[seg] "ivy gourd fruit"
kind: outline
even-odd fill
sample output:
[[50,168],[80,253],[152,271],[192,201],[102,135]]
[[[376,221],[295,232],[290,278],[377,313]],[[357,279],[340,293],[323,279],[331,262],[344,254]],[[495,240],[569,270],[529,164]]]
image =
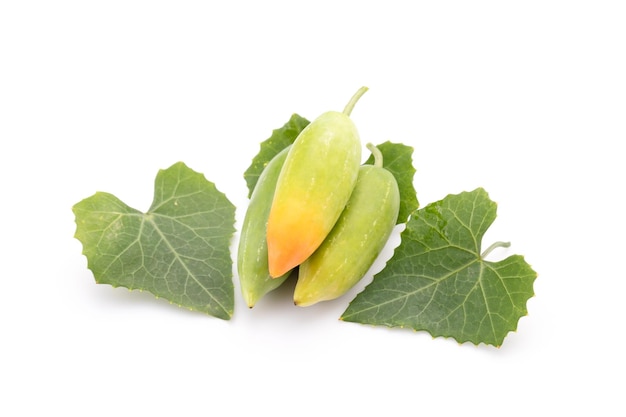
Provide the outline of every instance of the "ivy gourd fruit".
[[382,153],[375,147],[369,143],[367,146],[375,157],[375,165],[364,165],[360,167],[357,183],[345,209],[334,227],[322,244],[311,256],[300,265],[298,279],[294,293],[294,303],[299,306],[308,306],[324,300],[331,300],[342,296],[361,280],[372,265],[386,244],[398,218],[400,203],[400,193],[395,177],[387,170],[382,167]]
[[270,275],[275,278],[283,275],[307,259],[319,246],[329,233],[344,209],[355,186],[361,161],[361,142],[356,126],[350,118],[351,111],[360,97],[368,90],[363,86],[355,94],[346,106],[343,112],[331,111],[325,112],[304,128],[293,143],[279,176],[267,226],[268,262]]
[[238,248],[237,265],[242,295],[248,307],[252,308],[264,295],[280,286],[286,279],[290,273],[285,273],[282,277],[274,279],[270,277],[268,266],[268,253],[266,239],[267,221],[273,198],[277,180],[281,169],[284,163],[290,147],[287,147],[274,157],[270,161],[260,175],[252,193],[242,226]]

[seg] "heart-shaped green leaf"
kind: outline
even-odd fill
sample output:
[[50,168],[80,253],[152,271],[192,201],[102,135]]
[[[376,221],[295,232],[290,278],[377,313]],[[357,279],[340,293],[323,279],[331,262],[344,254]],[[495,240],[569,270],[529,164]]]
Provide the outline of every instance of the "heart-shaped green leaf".
[[167,169],[159,171],[156,177],[154,200],[148,212],[143,213],[130,207],[109,193],[99,192],[77,203],[73,208],[77,226],[75,236],[83,244],[83,251],[97,283],[148,291],[182,307],[203,312],[228,321],[232,315],[234,308],[234,291],[232,279],[232,262],[229,249],[230,241],[235,230],[235,208],[225,195],[201,174],[192,170],[182,163],[177,163]]
[[491,262],[484,259],[487,253],[481,253],[481,239],[496,217],[496,205],[482,188],[473,191],[449,196],[413,213],[401,236],[401,243],[386,266],[350,304],[341,319],[345,321],[426,330],[434,336],[452,337],[460,343],[469,341],[475,344],[483,343],[500,347],[508,332],[515,330],[520,317],[527,315],[526,302],[533,294],[533,284],[537,274],[520,255],[513,255],[499,262]]

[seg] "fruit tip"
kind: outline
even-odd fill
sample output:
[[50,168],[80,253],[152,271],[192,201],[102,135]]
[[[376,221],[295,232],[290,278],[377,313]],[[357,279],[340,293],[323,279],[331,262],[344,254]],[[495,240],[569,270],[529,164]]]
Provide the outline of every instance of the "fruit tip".
[[300,307],[307,307],[317,303],[317,301],[313,301],[309,299],[310,300],[299,298],[301,297],[294,297],[294,305]]

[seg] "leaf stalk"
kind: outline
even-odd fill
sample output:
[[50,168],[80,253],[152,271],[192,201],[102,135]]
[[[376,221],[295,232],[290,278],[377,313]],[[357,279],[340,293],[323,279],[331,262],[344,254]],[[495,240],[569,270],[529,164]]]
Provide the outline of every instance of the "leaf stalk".
[[506,242],[498,241],[489,246],[481,255],[482,259],[486,258],[493,250],[499,247],[502,247],[507,248],[511,246],[510,242]]

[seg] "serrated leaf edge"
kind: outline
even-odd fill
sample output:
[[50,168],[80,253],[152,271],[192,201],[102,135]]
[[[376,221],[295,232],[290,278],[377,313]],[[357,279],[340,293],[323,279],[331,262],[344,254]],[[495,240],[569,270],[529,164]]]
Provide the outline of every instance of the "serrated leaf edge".
[[[358,324],[363,326],[382,327],[392,329],[409,329],[416,333],[421,332],[427,333],[433,338],[454,339],[460,346],[468,342],[475,346],[483,345],[495,347],[499,349],[508,335],[513,332],[517,332],[519,321],[524,317],[529,315],[527,306],[529,300],[535,297],[534,284],[538,274],[526,260],[523,255],[513,254],[508,257],[516,256],[532,270],[534,275],[532,276],[531,283],[533,290],[532,294],[527,298],[523,305],[523,310],[525,314],[521,316],[515,321],[514,326],[505,333],[502,337],[502,343],[498,344],[481,341],[476,341],[469,338],[458,338],[453,335],[437,334],[425,328],[416,328],[406,325],[395,325],[387,323],[381,323],[377,324],[364,322],[353,321],[349,319],[343,314],[339,317],[340,321],[348,322]],[[423,209],[431,204],[438,203],[447,197],[474,192],[484,192],[497,209],[497,203],[490,199],[486,190],[481,186],[470,192],[464,191],[456,194],[450,193],[440,200],[426,205],[426,206],[413,210],[408,217],[406,223],[407,224],[417,211]],[[394,248],[393,252],[383,267],[373,278],[372,282],[386,268],[389,261],[395,256],[397,248],[402,244],[402,239],[399,245]],[[363,290],[352,299],[344,312],[345,313],[353,301],[363,292],[367,290],[367,285]],[[491,261],[485,261],[479,252],[478,259],[471,261],[476,262],[488,263]],[[403,229],[400,237],[402,238]]]
[[[99,191],[73,205],[71,210],[74,214],[76,227],[73,236],[81,245],[81,254],[86,258],[87,264],[87,268],[90,270],[96,284],[101,285],[108,285],[115,289],[120,288],[125,288],[129,291],[133,291],[146,292],[152,295],[157,300],[164,299],[171,305],[176,305],[182,309],[201,313],[211,317],[226,320],[230,320],[234,313],[234,309],[228,309],[213,296],[187,269],[185,264],[179,259],[178,254],[174,251],[176,259],[184,266],[188,273],[194,280],[224,312],[224,316],[211,313],[207,310],[203,310],[199,308],[184,306],[182,304],[174,302],[165,297],[160,296],[156,294],[149,289],[140,287],[131,287],[123,285],[118,285],[100,280],[90,265],[91,262],[86,252],[85,246],[82,241],[78,236],[78,218],[76,214],[76,206],[81,202],[100,194],[106,194],[127,205],[114,195],[107,192]],[[150,216],[162,216],[154,212],[155,208],[154,203],[146,213],[129,206],[135,213],[119,213],[120,216],[130,215],[141,217],[141,228],[139,233],[139,237],[143,230],[143,226],[146,220],[150,222],[163,240],[170,246],[168,241],[162,233],[157,224],[149,219]],[[222,195],[231,207],[236,210],[236,208],[223,192],[218,189],[214,183],[206,178],[203,174],[198,172],[187,166],[184,162],[180,161],[173,164],[168,168],[158,170],[156,178],[169,169],[183,167],[191,171],[196,174],[201,175],[214,190]],[[228,239],[230,248],[236,229],[233,224],[229,233]],[[231,269],[232,271],[232,254],[229,248],[229,252],[231,259]],[[232,281],[233,277],[232,272],[230,278]]]

